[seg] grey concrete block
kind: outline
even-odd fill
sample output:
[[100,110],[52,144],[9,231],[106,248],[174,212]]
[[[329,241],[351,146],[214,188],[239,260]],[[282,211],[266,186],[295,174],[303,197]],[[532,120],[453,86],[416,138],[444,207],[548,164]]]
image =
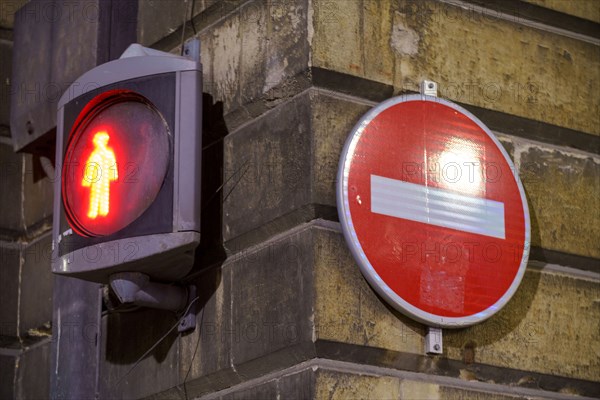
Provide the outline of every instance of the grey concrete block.
[[15,14],[19,8],[23,6],[29,0],[10,0],[8,1],[3,1],[0,5],[0,27],[4,29],[12,29],[14,25]]
[[53,330],[51,364],[51,392],[55,398],[85,398],[96,389],[96,377],[98,365],[98,347],[105,336],[99,336],[99,315],[101,310],[100,297],[100,285],[73,278],[55,276],[54,283],[53,303],[55,304],[53,312]]
[[273,380],[253,387],[239,390],[228,394],[221,397],[221,400],[245,400],[268,399],[277,399],[277,390],[276,381]]
[[50,341],[47,339],[38,342],[29,347],[26,344],[23,349],[12,349],[8,351],[5,350],[0,357],[0,398],[5,399],[15,399],[19,400],[32,399],[39,399],[50,398],[49,385],[50,373],[49,369]]
[[[104,317],[102,323],[102,347],[100,353],[100,373],[101,379],[99,392],[101,398],[140,398],[165,390],[178,384],[179,378],[178,357],[179,349],[177,329],[173,329],[159,344],[159,341],[177,322],[177,318],[174,313],[166,311],[142,308],[131,312],[110,314]],[[146,356],[143,355],[156,345]]]
[[24,154],[23,186],[23,224],[26,236],[30,237],[51,229],[53,209],[53,204],[54,184],[56,180],[61,181],[57,171],[56,176],[50,177],[46,176],[39,164],[39,159],[29,154]]
[[266,78],[265,87],[270,89],[282,82],[287,78],[293,77],[308,67],[310,52],[308,34],[308,18],[309,0],[294,0],[292,1],[277,1],[269,2],[269,19],[267,23],[267,34],[269,39],[267,50]]
[[257,0],[243,3],[241,7],[233,7],[234,2],[228,1],[220,3],[223,10],[230,10],[220,20],[216,20],[211,28],[200,33],[199,37],[201,41],[204,84],[204,91],[211,94],[216,99],[224,103],[225,114],[236,114],[235,120],[255,115],[258,101],[271,108],[279,100],[291,97],[289,93],[299,93],[300,82],[293,83],[293,78],[308,69],[309,51],[308,28],[308,0],[270,1]]
[[[186,379],[188,391],[196,393],[205,393],[214,391],[241,382],[231,365],[231,268],[217,266],[206,271],[195,280],[197,286],[199,298],[198,302],[197,327],[193,333],[180,337],[180,376]],[[201,376],[205,379],[193,381]]]
[[22,255],[23,263],[21,273],[20,286],[20,335],[26,335],[29,330],[38,328],[44,325],[49,325],[52,320],[52,294],[54,278],[51,272],[50,266],[51,256],[51,236],[49,232],[39,239],[29,244],[22,249]]
[[281,377],[277,382],[279,398],[284,399],[295,400],[310,399],[314,398],[315,392],[315,373],[311,368],[298,373]]
[[[247,377],[256,376],[269,370],[292,365],[310,357],[313,327],[312,319],[313,307],[313,274],[311,268],[306,267],[313,264],[312,235],[311,230],[302,230],[288,236],[265,243],[261,248],[251,253],[242,252],[241,258],[232,264],[232,319],[233,323],[232,350],[232,361],[240,375]],[[252,360],[269,355],[269,361],[256,366]]]
[[53,203],[53,180],[45,176],[39,165],[34,165],[34,157],[28,154],[15,153],[10,145],[0,143],[0,188],[1,186],[0,196],[0,237],[9,240],[13,240],[21,236],[29,237],[50,229]]
[[[49,326],[52,316],[52,291],[53,281],[50,269],[50,236],[46,235],[40,239],[27,245],[8,243],[0,245],[0,335],[9,336],[28,336],[30,330],[34,330],[43,326]],[[35,336],[37,332],[31,332]]]
[[214,8],[213,12],[218,17],[224,16],[228,11],[241,3],[239,0],[200,0],[194,1],[194,9],[191,8],[191,2],[184,2],[168,0],[140,0],[138,6],[138,21],[137,32],[138,42],[145,46],[150,46],[180,29],[185,15],[188,20],[186,22],[186,32],[191,29],[190,17],[194,16],[194,23],[197,25],[195,29],[201,29],[202,13],[210,7]]
[[310,157],[311,150],[310,129],[310,104],[308,95],[300,95],[288,102],[279,106],[238,131],[226,136],[224,146],[224,179],[227,183],[224,188],[223,221],[223,237],[225,242],[303,206],[310,201],[310,174],[311,170]]
[[0,39],[0,125],[9,126],[10,96],[10,80],[12,68],[12,42]]
[[0,336],[17,336],[17,332],[19,285],[20,257],[20,245],[4,243],[0,245]]
[[15,357],[8,355],[0,355],[0,398],[5,399],[12,399],[15,397],[14,392],[15,367],[16,359]]
[[21,211],[22,191],[22,179],[23,155],[14,153],[12,147],[4,143],[0,143],[0,187],[3,187],[0,191],[0,228],[0,235],[7,239],[11,239],[22,229],[22,215]]
[[36,346],[36,347],[28,349],[19,356],[16,372],[17,379],[15,383],[16,387],[15,394],[15,399],[44,399],[50,397],[50,355],[51,349],[50,342],[47,341],[42,344]]

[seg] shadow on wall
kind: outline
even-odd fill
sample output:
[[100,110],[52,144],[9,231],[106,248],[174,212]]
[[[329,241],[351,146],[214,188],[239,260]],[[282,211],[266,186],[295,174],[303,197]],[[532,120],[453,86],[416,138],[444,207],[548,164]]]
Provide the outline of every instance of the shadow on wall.
[[[196,329],[200,329],[201,319],[201,311],[221,284],[221,266],[226,258],[222,237],[223,139],[228,133],[223,116],[223,102],[214,103],[211,95],[204,93],[203,98],[202,204],[201,219],[201,242],[196,251],[195,264],[190,274],[182,280],[184,284],[196,283],[199,298],[197,302],[198,317]],[[104,388],[107,392],[121,393],[121,389],[114,385],[127,386],[125,376],[129,375],[129,371],[139,360],[139,364],[132,370],[130,379],[139,374],[135,369],[143,369],[142,374],[160,372],[164,368],[169,375],[178,369],[178,358],[176,342],[179,334],[175,328],[151,351],[144,356],[177,322],[178,316],[171,312],[148,309],[141,309],[124,314],[122,313],[109,314],[104,322],[108,325],[104,330],[106,337],[105,361],[111,366],[101,374]],[[168,379],[160,380],[169,387]]]
[[[466,364],[477,361],[475,347],[490,345],[501,340],[511,333],[515,333],[522,346],[526,347],[530,341],[537,340],[537,334],[536,325],[545,323],[542,321],[532,320],[530,315],[530,322],[524,322],[537,292],[541,275],[528,268],[515,294],[502,310],[482,323],[468,328],[456,330],[445,330],[444,336],[445,346],[462,348]],[[536,239],[540,240],[539,227],[535,211],[530,206],[531,232],[531,241],[535,243]],[[528,203],[531,204],[526,188],[524,188]],[[472,339],[476,337],[476,343]]]

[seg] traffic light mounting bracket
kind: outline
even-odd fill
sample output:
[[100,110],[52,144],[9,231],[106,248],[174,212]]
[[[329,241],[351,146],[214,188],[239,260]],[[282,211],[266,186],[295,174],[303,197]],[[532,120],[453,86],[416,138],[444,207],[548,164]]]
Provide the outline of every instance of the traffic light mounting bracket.
[[179,321],[178,331],[183,332],[194,330],[196,323],[196,308],[195,304],[197,300],[196,285],[190,285],[183,287],[174,285],[151,282],[149,276],[145,274],[137,272],[119,272],[111,275],[109,279],[111,287],[121,303],[129,305],[173,311],[178,313],[184,311]]

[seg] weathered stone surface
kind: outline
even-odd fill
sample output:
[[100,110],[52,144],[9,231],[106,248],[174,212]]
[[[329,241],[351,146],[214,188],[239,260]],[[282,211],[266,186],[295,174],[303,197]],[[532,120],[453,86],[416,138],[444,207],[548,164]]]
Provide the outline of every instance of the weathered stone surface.
[[5,399],[17,399],[19,400],[48,398],[50,373],[49,369],[50,365],[48,361],[50,350],[50,344],[47,340],[30,347],[6,351],[0,356],[0,398]]
[[211,94],[218,101],[223,101],[225,115],[234,110],[247,114],[253,114],[252,110],[245,108],[239,111],[240,107],[266,95],[266,102],[273,102],[286,95],[274,89],[283,82],[307,69],[309,57],[309,43],[307,39],[307,20],[308,6],[306,0],[296,0],[287,2],[274,2],[254,1],[246,4],[220,21],[215,26],[199,35],[202,45],[202,54],[204,91]]
[[[594,380],[600,365],[600,334],[597,329],[600,312],[597,301],[600,295],[600,284],[595,280],[581,279],[554,273],[529,270],[515,296],[500,313],[483,323],[467,329],[457,330],[445,330],[444,337],[445,354],[451,359],[464,360],[463,349],[470,342],[476,343],[475,357],[471,362],[590,380]],[[315,232],[315,283],[316,287],[315,326],[317,339],[336,341],[418,354],[422,353],[424,328],[393,310],[371,290],[361,274],[344,242],[341,233],[319,228]],[[577,321],[573,321],[573,315],[578,315]]]
[[50,270],[50,237],[48,234],[27,245],[12,243],[3,243],[0,247],[0,305],[0,335],[11,336],[18,336],[37,335],[36,329],[45,326],[49,326],[52,319],[52,293],[53,281]]
[[[316,372],[316,382],[315,399],[399,399],[456,400],[471,399],[482,400],[486,399],[495,400],[528,399],[533,397],[529,395],[519,394],[506,395],[468,387],[461,387],[461,381],[453,382],[455,386],[416,380],[404,379],[400,377],[382,375],[341,372],[319,368]],[[543,392],[538,392],[535,398],[544,399]]]
[[274,87],[286,78],[292,77],[307,68],[309,60],[309,44],[307,36],[308,22],[307,23],[308,5],[308,0],[295,0],[291,1],[278,1],[268,2],[270,20],[268,21],[267,38],[268,45],[267,50],[265,87],[263,93]]
[[400,398],[400,380],[394,377],[351,374],[318,369],[316,372],[315,395],[315,399],[329,399],[333,400],[352,399],[371,399],[375,400],[392,399],[396,399]]
[[0,355],[0,382],[3,382],[0,386],[0,398],[7,399],[11,399],[15,398],[14,393],[14,385],[13,385],[15,374],[15,357],[8,355]]
[[173,32],[182,25],[184,19],[184,15],[189,18],[191,6],[186,2],[160,1],[149,1],[145,0],[138,3],[138,18],[137,35],[139,43],[146,46],[150,46],[165,36]]
[[15,12],[27,2],[27,0],[11,0],[9,1],[2,1],[0,4],[0,28],[8,29],[12,29],[14,25]]
[[[530,395],[519,395],[517,394],[507,395],[482,391],[478,391],[472,388],[464,388],[448,386],[441,384],[431,383],[413,380],[402,380],[400,384],[401,390],[400,399],[419,399],[438,400],[442,399],[449,400],[461,400],[465,399],[484,400],[503,400],[526,399],[532,398]],[[535,399],[540,399],[544,398],[542,393],[536,393]]]
[[[456,400],[462,400],[466,398],[474,400],[501,400],[530,399],[531,397],[527,395],[515,395],[495,393],[491,393],[482,391],[480,392],[464,388],[459,388],[440,385],[438,390],[439,394],[439,399]],[[535,398],[540,399],[544,399],[543,393],[539,393]]]
[[[218,3],[218,0],[200,0],[194,2],[194,8],[192,11],[191,2],[178,2],[167,0],[143,0],[138,2],[138,21],[137,30],[138,42],[145,46],[151,46],[166,36],[171,34],[181,27],[185,16],[186,20],[187,29],[190,29],[191,23],[189,19],[197,16],[205,11],[210,7]],[[215,7],[214,14],[211,18],[221,18],[236,8],[242,2],[238,0],[224,0],[219,7]]]
[[513,142],[513,139],[507,136],[497,136],[497,137],[499,141],[507,152],[509,156],[513,162],[514,164],[514,152],[515,146]]
[[10,80],[12,69],[12,42],[0,38],[0,126],[8,127],[10,115],[9,111],[10,99]]
[[51,177],[46,176],[42,169],[41,165],[37,165],[32,155],[28,154],[24,154],[23,187],[23,223],[26,236],[34,236],[40,233],[51,229],[53,209],[53,203],[54,183],[56,179],[61,179],[58,175]]
[[502,311],[483,323],[463,330],[446,331],[444,335],[444,344],[446,353],[450,358],[465,360],[465,346],[473,349],[468,361],[516,369],[539,372],[594,381],[600,368],[600,333],[597,322],[600,317],[600,307],[598,301],[600,297],[600,283],[596,280],[579,279],[557,273],[528,270],[516,294]]
[[[229,328],[232,345],[232,362],[239,373],[243,376],[259,376],[262,368],[266,372],[275,367],[290,366],[311,357],[305,352],[292,349],[310,347],[313,336],[312,308],[314,292],[311,265],[313,265],[312,250],[312,235],[310,229],[303,229],[296,233],[291,233],[280,239],[269,242],[254,251],[241,253],[241,258],[233,256],[231,292],[232,324]],[[255,365],[251,361],[266,356],[271,356],[271,361]]]
[[212,400],[219,399],[219,400],[246,399],[250,400],[259,399],[311,399],[315,398],[315,369],[309,368],[298,372],[279,374],[271,378],[259,379],[257,383],[250,387],[240,388],[234,386],[221,393],[207,394],[200,399]]
[[520,175],[528,197],[532,226],[532,244],[543,248],[592,257],[600,258],[600,179],[600,157],[575,153],[540,146],[524,145],[517,149]]
[[313,369],[308,369],[301,372],[294,374],[281,377],[277,383],[280,399],[307,399],[314,398],[315,384],[315,376]]
[[[600,201],[597,195],[600,191],[600,157],[585,153],[577,153],[565,149],[558,151],[552,147],[541,144],[535,146],[518,138],[501,134],[500,141],[513,159],[520,165],[519,172],[528,198],[532,224],[532,244],[551,250],[592,257],[600,257]],[[370,105],[343,97],[338,93],[315,89],[311,94],[312,101],[313,151],[314,163],[313,174],[313,202],[332,206],[336,204],[335,184],[340,154],[349,132],[362,115],[372,107]]]
[[315,229],[314,234],[315,258],[315,337],[320,340],[328,340],[419,354],[423,351],[424,327],[388,307],[384,301],[377,296],[364,279],[346,245],[341,233],[324,229]]
[[48,178],[43,176],[43,171],[35,171],[32,156],[28,154],[13,153],[11,145],[0,143],[0,184],[3,188],[0,192],[0,234],[9,239],[14,239],[19,236],[50,229],[50,221],[53,210],[53,182]]
[[[364,41],[361,26],[362,14],[362,1],[323,1],[312,3],[314,10],[312,23],[314,31],[312,43],[312,65],[349,74],[364,76],[365,60],[363,49]],[[378,24],[384,26],[386,24]]]
[[[179,350],[177,329],[173,329],[158,345],[159,340],[177,323],[177,318],[172,312],[143,308],[134,312],[110,314],[102,319],[102,326],[99,339],[102,343],[100,351],[100,378],[99,387],[100,397],[107,398],[140,398],[172,387],[180,383],[179,378],[178,358]],[[94,340],[97,327],[94,322],[81,320],[84,346],[89,349],[95,346]],[[157,344],[149,354],[142,358],[140,357]]]
[[[495,400],[536,399],[557,398],[556,394],[533,389],[512,388],[504,391],[501,385],[473,383],[457,378],[430,379],[426,375],[406,374],[400,371],[385,370],[361,365],[317,360],[305,369],[292,372],[285,370],[270,377],[259,380],[251,386],[234,386],[222,392],[208,394],[199,398],[204,400],[229,399],[276,399],[374,399],[378,400],[391,399],[415,399],[439,400],[488,399]],[[573,392],[564,392],[564,394],[576,394]]]
[[49,326],[52,319],[52,300],[53,278],[50,267],[51,255],[51,235],[48,233],[24,247],[21,254],[23,260],[20,281],[20,300],[19,308],[20,317],[19,328],[21,336],[27,334],[31,331],[44,325]]
[[[580,101],[582,93],[592,94],[600,90],[600,54],[593,44],[541,31],[512,22],[478,14],[440,2],[417,2],[367,1],[364,10],[358,0],[314,0],[312,65],[393,85],[399,91],[408,90],[417,91],[419,82],[426,78],[438,81],[441,96],[452,100],[487,108],[597,135],[600,134],[600,100],[585,94],[587,101]],[[503,46],[489,46],[500,37],[503,41]]]
[[[135,343],[144,332],[152,332],[136,320],[137,324],[127,325],[123,324],[122,328],[129,336],[124,335],[123,341],[113,340],[111,345],[106,348],[105,344],[110,335],[101,332],[100,313],[102,309],[100,285],[98,284],[59,275],[54,275],[53,303],[57,305],[53,309],[51,356],[48,360],[51,364],[51,394],[59,398],[84,398],[97,389],[102,397],[116,397],[112,393],[127,393],[126,380],[117,388],[115,379],[106,371],[112,367],[109,362],[103,362],[106,358],[110,360],[113,353],[121,357],[122,363],[118,366],[125,371],[125,360],[132,357],[131,353],[136,352],[140,355],[150,347],[140,348],[148,343]],[[152,328],[156,327],[160,329],[158,319],[148,326]],[[116,328],[109,333],[118,336],[123,333]],[[97,380],[98,374],[103,378]],[[113,314],[112,318],[120,318]],[[130,318],[135,318],[132,312]],[[107,385],[110,389],[104,390]],[[104,320],[112,316],[107,316]]]
[[308,94],[303,94],[263,115],[252,123],[227,136],[224,141],[224,180],[226,184],[223,190],[223,238],[225,242],[309,203],[310,195],[310,155],[311,151],[310,136],[310,107]]
[[596,0],[581,0],[577,1],[559,0],[524,0],[524,1],[567,14],[590,20],[600,24],[600,9]]
[[18,336],[18,317],[19,287],[20,261],[20,245],[11,243],[1,243],[0,249],[0,336]]
[[315,89],[311,91],[312,109],[312,125],[314,138],[313,152],[313,166],[313,201],[318,204],[336,205],[335,185],[340,155],[345,142],[352,128],[360,118],[364,114],[372,107],[368,105],[342,100],[333,94],[322,89]]
[[[202,322],[193,333],[182,338],[180,342],[180,376],[186,376],[186,386],[190,393],[203,394],[223,389],[274,370],[285,368],[314,356],[313,345],[313,306],[314,299],[312,230],[308,226],[292,231],[259,246],[238,251],[232,255],[220,266],[215,266],[198,277],[197,282],[200,296],[199,305],[205,308],[197,323]],[[295,390],[293,382],[288,384],[290,391]]]
[[400,383],[400,398],[402,399],[406,398],[425,399],[436,400],[440,398],[439,391],[439,385],[432,383],[422,382],[418,381],[404,380]]
[[23,155],[14,153],[11,146],[6,143],[0,143],[0,184],[2,188],[0,191],[0,204],[3,204],[0,208],[0,230],[4,231],[4,235],[9,237],[14,235],[21,230],[21,211],[22,191],[21,193],[22,181]]
[[271,381],[261,385],[241,390],[225,395],[220,398],[223,400],[244,400],[267,399],[277,399],[277,387],[275,381]]
[[[270,52],[277,51],[277,46],[265,38],[274,37],[280,32],[273,32],[273,22],[266,2],[252,2],[241,9],[242,14],[239,20],[238,50],[239,54],[239,75],[238,79],[240,103],[245,104],[254,100],[262,94],[270,71],[266,63]],[[226,55],[215,53],[213,57],[217,60]],[[214,74],[219,72],[213,69],[213,76],[218,79]],[[220,51],[216,47],[215,52]],[[269,78],[275,80],[275,76]],[[273,84],[279,84],[276,80]],[[211,83],[216,84],[218,80]]]
[[221,22],[209,32],[200,35],[203,69],[203,90],[213,96],[216,101],[222,101],[224,106],[224,114],[240,106],[239,70],[241,54],[240,23],[240,15],[236,13]]
[[199,377],[209,376],[205,381],[188,383],[190,390],[195,390],[202,393],[216,390],[241,381],[231,366],[231,299],[231,267],[214,267],[202,274],[196,281],[199,298],[197,307],[203,309],[202,313],[198,315],[197,327],[193,333],[180,337],[180,376],[185,376],[187,381],[192,381]]
[[15,399],[39,399],[48,398],[50,383],[50,364],[48,361],[50,358],[50,342],[46,342],[33,348],[28,349],[19,356],[16,367],[16,372],[17,378],[15,384]]

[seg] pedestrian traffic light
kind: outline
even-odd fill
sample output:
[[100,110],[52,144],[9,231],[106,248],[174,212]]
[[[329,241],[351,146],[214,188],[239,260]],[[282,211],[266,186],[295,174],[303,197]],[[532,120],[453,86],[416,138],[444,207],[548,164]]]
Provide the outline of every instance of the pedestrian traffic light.
[[58,108],[56,165],[57,173],[54,208],[52,272],[107,284],[117,273],[142,273],[156,281],[172,281],[184,277],[192,267],[194,251],[200,241],[201,79],[201,66],[198,61],[133,45],[119,59],[99,66],[87,72],[71,85],[60,100]]

